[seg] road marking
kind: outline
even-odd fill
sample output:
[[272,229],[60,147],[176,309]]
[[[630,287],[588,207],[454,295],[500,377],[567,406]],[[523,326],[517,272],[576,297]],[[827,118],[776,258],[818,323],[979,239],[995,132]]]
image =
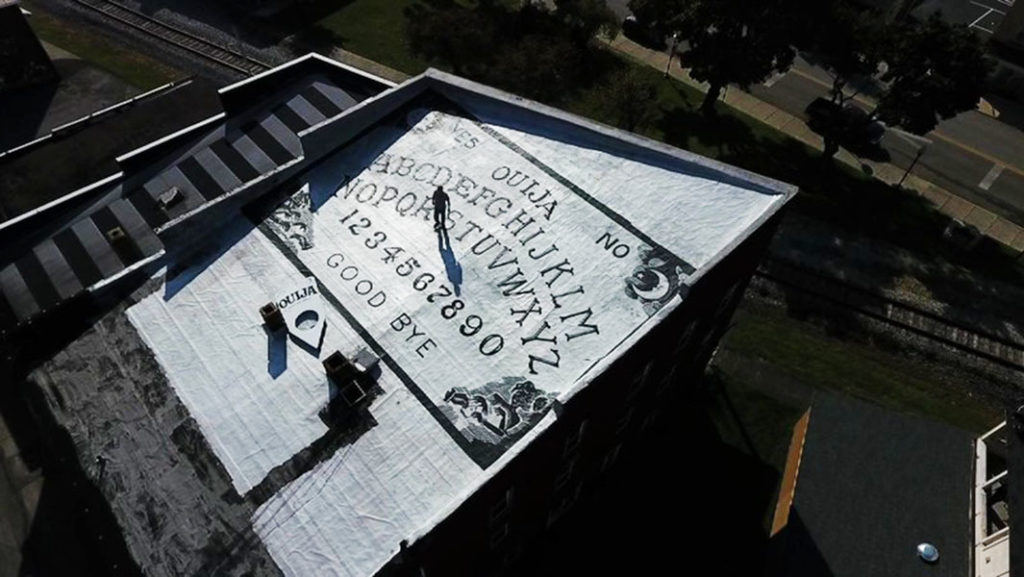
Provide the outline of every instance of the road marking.
[[978,21],[979,22],[989,16],[992,12],[996,11],[994,9],[988,8],[986,12],[977,18],[976,20],[969,24],[969,28],[975,28],[989,33],[993,32],[983,27],[978,25]]
[[979,184],[978,187],[984,190],[989,190],[994,182],[1002,172],[1005,166],[998,164],[994,164]]
[[994,164],[1002,165],[1007,169],[1021,176],[1024,176],[1024,170],[1015,166],[1009,164],[1005,161],[977,149],[971,146],[961,142],[938,131],[932,131],[930,135],[973,154]]
[[990,13],[995,12],[1005,17],[1006,13],[1000,10],[972,0],[971,4],[981,7],[989,11],[989,12],[983,15],[982,17],[975,21],[976,22]]

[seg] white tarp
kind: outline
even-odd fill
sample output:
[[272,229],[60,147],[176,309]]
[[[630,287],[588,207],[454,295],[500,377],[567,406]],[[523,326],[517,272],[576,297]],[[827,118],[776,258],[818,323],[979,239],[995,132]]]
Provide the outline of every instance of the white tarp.
[[[283,250],[293,254],[360,323],[407,374],[406,384],[443,411],[464,448],[484,467],[499,457],[549,409],[553,400],[665,304],[675,301],[692,266],[653,243],[644,233],[587,195],[588,180],[574,182],[540,164],[509,141],[468,120],[438,112],[415,110],[409,114],[410,131],[381,128],[322,164],[309,177],[309,192],[301,190],[267,221]],[[444,231],[434,229],[432,193],[438,185],[447,190],[451,205]],[[312,219],[295,214],[295,206],[311,206]]]
[[[301,285],[304,279],[262,235],[250,233],[240,238],[229,250],[207,262],[199,263],[172,278],[163,291],[152,293],[127,311],[127,315],[162,366],[169,381],[198,424],[240,493],[245,493],[263,479],[269,471],[328,431],[316,414],[328,397],[327,381],[319,358],[282,333],[267,335],[258,308],[275,298],[283,287]],[[323,356],[335,349],[354,350],[359,340],[335,311],[328,312]],[[240,222],[224,236],[233,237],[246,227]]]
[[[482,467],[487,467],[542,418],[555,399],[662,307],[676,304],[692,266],[651,241],[645,232],[669,242],[696,233],[679,231],[663,210],[674,202],[662,199],[659,206],[638,208],[634,214],[658,216],[652,233],[638,217],[635,224],[607,210],[593,191],[610,197],[614,186],[644,187],[663,196],[680,185],[680,175],[623,159],[603,158],[610,165],[596,175],[589,173],[587,151],[565,149],[564,172],[553,169],[493,129],[456,116],[418,109],[407,116],[410,127],[379,128],[320,165],[308,178],[310,188],[287,201],[286,207],[310,206],[311,239],[290,233],[286,222],[297,217],[287,210],[268,219],[278,246],[309,269],[401,369],[404,386],[439,411],[420,414],[418,447],[426,450],[432,437],[448,436]],[[286,575],[370,575],[395,553],[398,540],[423,526],[456,486],[427,487],[423,480],[449,474],[448,464],[410,449],[409,440],[387,434],[392,424],[383,405],[373,407],[382,424],[355,445],[286,487],[257,512],[253,523]],[[702,245],[702,260],[724,247],[769,204],[743,190],[741,203],[758,205],[731,217],[708,214],[697,220],[720,225]],[[447,231],[433,230],[431,192],[441,184],[452,201]],[[704,182],[702,191],[719,200],[729,195],[722,186]],[[625,169],[629,180],[617,177],[610,186],[600,181],[618,167]],[[557,145],[548,142],[543,154],[556,157]],[[407,532],[393,531],[401,519]],[[482,481],[483,473],[461,478]],[[654,193],[637,197],[654,203]],[[574,158],[587,159],[572,170]]]
[[[382,356],[381,395],[369,409],[377,424],[275,495],[258,510],[253,524],[285,575],[370,575],[389,559],[399,540],[419,529],[446,505],[485,478],[485,471],[549,413],[554,401],[655,314],[678,303],[693,270],[731,242],[778,199],[614,156],[421,108],[408,113],[405,123],[383,124],[316,166],[297,190],[258,228],[225,235],[225,252],[198,265],[128,312],[241,492],[326,432],[316,414],[328,392],[320,360],[336,348],[348,354],[365,345]],[[258,307],[311,274],[328,304],[323,349],[314,352],[287,340],[284,369],[260,323]],[[441,185],[452,202],[445,230],[434,230],[431,195]]]
[[531,155],[571,180],[586,182],[588,192],[612,210],[634,223],[673,253],[682,257],[697,268],[701,268],[713,257],[749,228],[773,205],[782,201],[783,197],[710,179],[644,163],[640,160],[622,158],[605,151],[553,140],[518,129],[502,127],[498,130],[530,151]]

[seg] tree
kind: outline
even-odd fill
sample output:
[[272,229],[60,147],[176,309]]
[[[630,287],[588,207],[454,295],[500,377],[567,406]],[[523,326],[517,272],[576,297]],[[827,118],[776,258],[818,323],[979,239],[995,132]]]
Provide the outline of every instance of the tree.
[[847,95],[844,90],[852,80],[874,74],[878,69],[882,55],[881,48],[884,31],[876,16],[852,7],[843,0],[833,0],[829,2],[822,2],[815,19],[817,23],[813,40],[813,50],[820,63],[829,73],[832,78],[831,99],[833,103],[841,105],[855,96],[857,92]]
[[680,17],[680,30],[684,39],[688,40],[689,46],[680,52],[681,64],[689,67],[691,76],[698,81],[707,82],[710,86],[700,109],[706,113],[714,112],[714,103],[727,85],[733,83],[745,88],[752,84],[761,82],[774,72],[787,70],[796,54],[790,43],[791,3],[787,0],[684,0],[684,7]]
[[966,26],[950,26],[934,15],[924,23],[903,23],[896,28],[886,49],[886,61],[888,69],[882,78],[888,85],[879,102],[876,112],[877,116],[888,124],[901,126],[908,131],[917,134],[925,134],[936,127],[940,119],[946,119],[975,107],[981,96],[984,82],[991,68],[979,38]]
[[873,14],[853,8],[844,0],[826,0],[807,7],[812,28],[806,29],[807,47],[812,49],[819,64],[828,72],[832,79],[830,98],[831,107],[817,106],[818,111],[828,108],[832,112],[812,119],[811,125],[824,139],[824,158],[832,158],[839,150],[841,141],[857,140],[854,134],[867,129],[874,119],[865,114],[852,114],[860,110],[846,110],[847,103],[857,95],[859,90],[847,93],[846,89],[852,81],[873,75],[878,69],[882,54],[881,45],[885,36],[882,26]]
[[495,22],[489,12],[464,8],[457,6],[439,9],[432,9],[417,5],[413,5],[406,9],[406,33],[412,52],[448,68],[457,74],[473,76],[480,71],[487,68],[493,49],[493,43],[497,33]]
[[607,6],[605,0],[555,0],[555,14],[568,28],[571,41],[578,47],[584,47],[597,33],[602,33],[611,38],[617,33],[619,25],[616,15]]
[[657,102],[657,88],[645,71],[632,66],[625,74],[618,78],[605,90],[600,91],[599,96],[601,107],[607,116],[614,119],[616,126],[625,130],[632,132],[649,124],[658,113]]
[[582,64],[583,54],[577,46],[564,37],[556,37],[540,34],[530,34],[521,38],[514,44],[507,44],[499,48],[495,64],[484,72],[479,78],[484,82],[542,102],[557,103],[572,91],[583,68]]
[[629,9],[641,25],[652,27],[663,34],[668,34],[675,21],[683,11],[684,5],[684,0],[629,0],[628,5]]

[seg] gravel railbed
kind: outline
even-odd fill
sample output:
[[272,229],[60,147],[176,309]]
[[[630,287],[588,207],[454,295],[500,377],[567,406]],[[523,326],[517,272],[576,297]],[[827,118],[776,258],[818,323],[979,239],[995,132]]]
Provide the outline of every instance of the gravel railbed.
[[[101,34],[124,46],[124,50],[137,51],[192,75],[203,77],[219,86],[236,82],[245,76],[181,49],[68,0],[35,0],[36,5],[60,18]],[[195,10],[196,18],[176,12],[173,6],[156,9],[148,3],[124,2],[126,6],[137,9],[152,17],[273,65],[287,61],[295,56],[294,51],[286,47],[271,45],[261,47],[244,41],[240,42],[236,37],[218,30],[215,25],[204,22],[208,17],[213,21],[229,26],[225,15],[208,6],[204,12],[194,6],[184,6]]]

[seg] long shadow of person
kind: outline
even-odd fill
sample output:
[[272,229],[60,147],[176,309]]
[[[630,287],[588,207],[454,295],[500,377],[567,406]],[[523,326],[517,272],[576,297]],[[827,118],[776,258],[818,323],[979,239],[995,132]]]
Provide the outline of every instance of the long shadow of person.
[[443,225],[437,230],[438,240],[438,248],[445,266],[447,278],[453,285],[454,295],[461,296],[462,272],[462,267],[458,262],[452,250],[447,230]]

